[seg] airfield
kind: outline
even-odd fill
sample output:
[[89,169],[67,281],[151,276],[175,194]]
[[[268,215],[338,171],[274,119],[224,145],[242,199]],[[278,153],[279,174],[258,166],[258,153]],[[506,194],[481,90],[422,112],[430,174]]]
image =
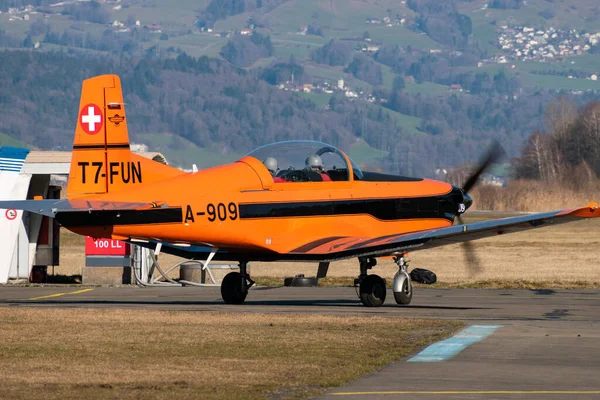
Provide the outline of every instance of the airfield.
[[[0,397],[15,398],[211,398],[486,399],[600,399],[600,384],[597,377],[600,366],[600,286],[597,263],[598,231],[600,221],[594,220],[475,241],[472,245],[482,265],[481,271],[468,270],[462,247],[456,245],[410,254],[411,266],[434,269],[440,282],[433,287],[417,286],[411,306],[397,307],[390,290],[383,308],[362,307],[352,287],[328,287],[306,288],[280,287],[284,277],[299,273],[314,275],[317,266],[305,263],[253,263],[252,274],[262,286],[251,288],[245,305],[223,305],[219,287],[97,287],[81,285],[5,286],[0,290],[0,315],[10,323],[0,327],[0,334],[11,339],[0,345],[0,354],[18,348],[12,356],[0,357],[0,370],[7,380]],[[408,362],[432,343],[438,343],[472,326],[482,326],[491,333],[453,356],[434,362]],[[63,230],[61,241],[61,264],[55,272],[66,276],[81,274],[83,238]],[[323,285],[349,283],[358,269],[356,259],[333,263]],[[396,270],[392,261],[382,259],[373,271],[390,280]],[[506,215],[473,212],[470,219],[501,217]],[[163,267],[179,260],[162,254]]]
[[[390,301],[380,308],[371,309],[361,306],[352,288],[330,287],[307,288],[259,287],[251,289],[245,305],[223,305],[218,288],[179,288],[93,287],[86,288],[66,287],[4,287],[0,293],[0,307],[12,310],[27,308],[44,309],[67,309],[76,313],[82,309],[186,311],[199,314],[234,313],[252,318],[252,314],[282,316],[290,314],[321,315],[336,317],[370,317],[411,318],[462,321],[465,327],[476,325],[492,326],[496,330],[484,339],[469,346],[456,356],[436,362],[408,362],[420,349],[380,370],[341,386],[330,389],[318,398],[325,399],[344,398],[355,399],[410,399],[414,398],[435,399],[483,398],[493,399],[558,398],[583,399],[600,398],[600,385],[597,372],[600,368],[600,290],[592,289],[563,290],[445,289],[418,289],[410,307],[398,307]],[[347,362],[358,363],[366,354],[357,354]],[[290,330],[289,340],[294,341],[294,331]],[[401,334],[396,340],[404,340]]]

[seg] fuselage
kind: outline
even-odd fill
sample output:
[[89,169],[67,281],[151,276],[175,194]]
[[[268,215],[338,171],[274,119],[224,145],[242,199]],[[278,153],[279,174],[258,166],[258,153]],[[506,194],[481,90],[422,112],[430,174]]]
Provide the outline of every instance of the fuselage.
[[157,203],[157,214],[163,208],[171,210],[161,223],[146,223],[142,220],[129,221],[121,225],[74,226],[67,221],[59,221],[68,228],[78,233],[99,237],[151,240],[180,244],[206,245],[231,251],[244,251],[254,253],[286,253],[321,238],[349,236],[367,238],[448,226],[452,224],[458,206],[463,200],[462,192],[448,183],[424,179],[418,179],[366,173],[359,179],[350,172],[347,180],[327,182],[292,182],[276,183],[270,173],[257,158],[246,156],[237,162],[192,173],[183,174],[167,181],[142,185],[133,189],[100,195],[95,198],[116,201]]

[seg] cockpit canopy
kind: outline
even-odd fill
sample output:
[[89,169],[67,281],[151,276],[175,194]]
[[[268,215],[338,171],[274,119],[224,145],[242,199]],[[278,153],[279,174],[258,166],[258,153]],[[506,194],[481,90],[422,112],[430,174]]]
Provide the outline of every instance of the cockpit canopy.
[[[288,181],[313,181],[309,174],[305,173],[311,168],[306,163],[309,157],[317,155],[322,161],[322,170],[334,181],[346,181],[350,180],[351,173],[355,179],[361,179],[363,174],[359,167],[348,157],[341,151],[335,147],[322,142],[312,141],[293,140],[293,141],[278,142],[266,145],[252,151],[246,155],[255,158],[264,163],[269,158],[274,158],[277,162],[277,169],[272,175],[283,178]],[[272,159],[266,164],[273,165]],[[312,157],[311,161],[315,161],[315,157]],[[348,162],[351,164],[349,169]]]

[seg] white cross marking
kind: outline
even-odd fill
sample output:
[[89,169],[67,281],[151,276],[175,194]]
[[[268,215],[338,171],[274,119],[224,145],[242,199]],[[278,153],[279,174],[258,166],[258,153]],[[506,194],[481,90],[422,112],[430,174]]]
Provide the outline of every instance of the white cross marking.
[[88,115],[83,115],[82,118],[82,122],[88,124],[88,129],[91,133],[96,131],[96,123],[101,123],[101,116],[99,115],[95,115],[94,112],[94,107],[90,106],[89,108],[88,106]]

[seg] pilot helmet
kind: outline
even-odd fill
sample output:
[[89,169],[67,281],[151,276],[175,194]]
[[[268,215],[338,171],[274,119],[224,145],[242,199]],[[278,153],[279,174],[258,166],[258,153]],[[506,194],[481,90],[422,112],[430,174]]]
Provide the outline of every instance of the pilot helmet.
[[306,158],[305,163],[305,164],[307,168],[316,169],[314,168],[321,170],[323,167],[323,163],[321,157],[315,154],[310,156]]
[[271,174],[275,174],[277,172],[278,168],[278,164],[277,160],[273,157],[267,157],[263,162],[263,163],[267,169],[268,169]]

